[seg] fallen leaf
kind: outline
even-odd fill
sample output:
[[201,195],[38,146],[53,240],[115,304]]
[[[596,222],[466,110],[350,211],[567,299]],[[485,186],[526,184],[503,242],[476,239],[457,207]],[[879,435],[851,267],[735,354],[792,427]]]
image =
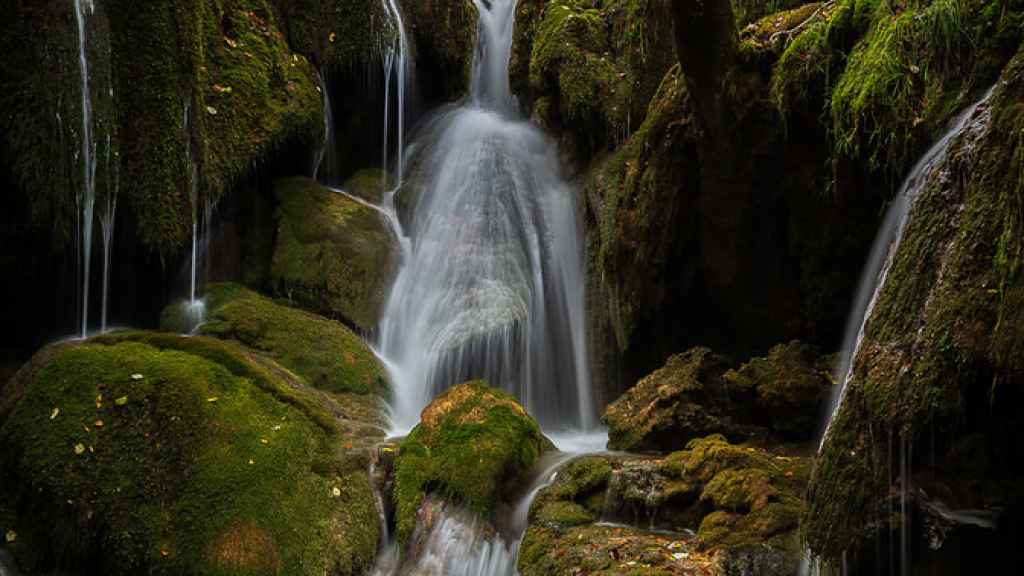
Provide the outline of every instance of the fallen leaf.
[[329,42],[334,43],[336,39],[336,34],[335,32],[331,32],[329,36]]
[[261,438],[260,441],[260,443],[265,445],[269,443],[269,440],[265,438]]
[[131,375],[131,378],[134,380],[141,380],[145,377],[141,374],[139,373],[135,373]]
[[341,496],[341,492],[340,488],[336,487],[332,487],[332,496],[336,498]]
[[163,548],[161,548],[160,553],[162,557],[167,557],[171,554],[170,553],[167,549]]
[[59,414],[60,413],[60,409],[56,407],[52,410],[50,417],[50,420],[54,420]]
[[13,530],[8,530],[5,535],[5,539],[8,544],[13,543],[15,542],[17,538],[17,533]]
[[212,115],[216,115],[217,113],[217,109],[212,106],[207,106],[206,109],[208,113]]
[[74,449],[74,453],[77,455],[82,455],[85,451],[85,446],[80,443],[75,445]]
[[206,400],[209,403],[214,403],[218,401],[219,399],[219,397],[211,397]]
[[104,426],[104,422],[101,420],[97,420],[94,422],[94,426],[98,428],[102,428]]
[[255,463],[253,459],[249,459],[248,462],[249,465],[254,465],[254,463]]
[[124,396],[120,397],[115,400],[115,404],[118,406],[123,406],[127,404],[128,402],[128,398],[127,396]]
[[282,426],[280,425],[276,425],[272,427],[273,432],[274,431],[278,431],[281,430]]

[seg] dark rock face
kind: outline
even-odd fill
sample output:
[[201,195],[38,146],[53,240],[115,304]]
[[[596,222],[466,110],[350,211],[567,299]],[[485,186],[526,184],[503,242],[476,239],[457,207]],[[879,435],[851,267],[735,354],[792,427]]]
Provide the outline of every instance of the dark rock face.
[[815,431],[817,419],[830,387],[827,363],[805,344],[793,342],[773,348],[767,357],[757,358],[735,370],[729,370],[729,361],[705,348],[698,348],[671,357],[664,366],[643,379],[607,408],[603,420],[609,428],[609,447],[618,450],[669,452],[683,447],[691,439],[712,434],[723,434],[733,440],[770,439],[777,441],[807,441]]

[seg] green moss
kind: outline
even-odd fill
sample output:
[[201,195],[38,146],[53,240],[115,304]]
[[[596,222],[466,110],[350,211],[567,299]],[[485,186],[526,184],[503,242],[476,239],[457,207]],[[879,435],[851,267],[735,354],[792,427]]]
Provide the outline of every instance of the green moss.
[[527,3],[519,9],[512,65],[513,84],[529,85],[530,101],[545,98],[556,106],[546,109],[547,124],[571,130],[578,142],[579,152],[586,157],[608,144],[620,142],[644,119],[648,104],[665,72],[675,60],[671,34],[670,17],[664,4],[647,0],[551,0],[543,6],[538,3]]
[[420,424],[402,441],[395,465],[395,493],[398,541],[406,541],[414,528],[419,507],[427,492],[437,492],[462,504],[476,514],[488,515],[511,483],[530,469],[544,448],[546,442],[538,426],[511,396],[480,381],[474,381],[454,387],[438,397],[423,411]]
[[[340,323],[294,308],[280,304],[240,286],[232,284],[214,284],[208,286],[206,298],[206,322],[199,328],[198,333],[237,341],[274,359],[301,377],[313,387],[333,393],[344,393],[388,395],[388,384],[385,370],[368,346],[356,335]],[[174,313],[174,308],[170,308],[165,315]]]
[[380,204],[385,189],[388,185],[388,174],[379,169],[364,169],[357,172],[345,182],[343,189],[347,192],[372,203]]
[[738,29],[780,11],[788,10],[802,4],[807,4],[806,0],[731,0]]
[[[236,347],[206,340],[142,333],[79,343],[55,345],[40,352],[4,399],[0,436],[5,498],[18,513],[18,540],[11,549],[27,570],[46,570],[57,557],[112,574],[156,573],[255,574],[352,574],[368,565],[377,545],[376,513],[365,472],[344,477],[317,474],[322,462],[336,460],[338,436],[332,427],[322,427],[306,402],[283,403],[273,391],[291,388]],[[227,366],[212,358],[231,359]]]
[[866,159],[869,168],[882,170],[894,179],[898,179],[920,151],[924,142],[942,128],[958,108],[966,103],[967,92],[988,83],[991,79],[978,77],[977,58],[982,35],[990,33],[998,23],[985,18],[979,2],[972,0],[936,0],[929,2],[915,2],[898,12],[892,12],[890,3],[879,3],[871,29],[850,55],[848,63],[832,95],[830,104],[835,153],[839,158]]
[[302,54],[321,69],[344,70],[375,62],[382,52],[384,47],[390,43],[397,33],[393,28],[381,2],[374,0],[271,0],[281,16],[281,27],[294,50]]
[[[139,234],[143,243],[168,255],[184,245],[191,232],[195,203],[218,201],[240,177],[250,172],[253,165],[285,144],[315,146],[323,139],[322,104],[313,69],[306,58],[293,53],[281,34],[275,13],[267,0],[164,2],[137,7],[135,0],[119,0],[112,21],[124,152],[122,170],[123,191],[139,221]],[[198,195],[192,201],[193,185]]]
[[339,193],[326,188],[307,178],[291,178],[278,181],[275,187],[276,195],[280,202],[276,243],[270,270],[270,283],[277,293],[327,316],[342,319],[364,331],[371,331],[376,325],[393,269],[393,237],[379,212]]
[[641,126],[617,151],[601,160],[589,170],[583,183],[584,197],[597,220],[596,250],[591,251],[600,281],[607,295],[605,304],[619,350],[625,350],[632,341],[634,332],[643,320],[661,309],[665,298],[664,292],[653,288],[662,284],[664,267],[683,268],[678,274],[685,278],[693,271],[678,259],[689,239],[686,219],[698,192],[697,141],[698,130],[692,115],[684,79],[676,66],[666,74]]

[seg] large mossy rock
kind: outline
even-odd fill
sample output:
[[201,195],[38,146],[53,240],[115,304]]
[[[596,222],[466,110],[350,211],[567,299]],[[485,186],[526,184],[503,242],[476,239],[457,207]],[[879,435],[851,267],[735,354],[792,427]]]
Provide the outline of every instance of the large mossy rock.
[[692,439],[712,434],[723,434],[733,440],[757,439],[783,441],[806,441],[815,433],[818,416],[830,389],[829,364],[805,344],[796,341],[774,347],[766,357],[756,358],[737,369],[729,370],[729,361],[706,348],[697,348],[671,357],[664,366],[643,379],[607,408],[602,419],[609,429],[609,448],[619,450],[668,452],[682,448]]
[[[235,341],[274,360],[300,377],[310,386],[337,395],[360,395],[387,398],[390,394],[386,370],[364,341],[341,323],[277,302],[236,284],[224,283],[208,285],[204,300],[204,322],[194,331],[199,334]],[[176,331],[182,305],[174,304],[165,309],[162,321],[164,329]]]
[[[748,446],[729,444],[721,435],[692,440],[685,449],[658,460],[616,456],[596,456],[577,459],[560,470],[554,482],[536,496],[529,513],[529,526],[520,549],[518,568],[524,576],[568,573],[577,565],[594,574],[632,573],[630,566],[644,565],[644,574],[751,574],[789,576],[795,573],[801,550],[796,526],[805,505],[801,498],[810,468],[810,460],[794,455],[783,455]],[[598,523],[610,520],[623,527]]]
[[270,285],[279,294],[323,315],[343,320],[362,331],[369,332],[375,328],[394,269],[396,254],[394,237],[381,214],[375,209],[320,185],[311,179],[297,177],[277,181],[275,192],[280,203],[276,241],[270,268]]
[[582,166],[595,153],[622,140],[643,121],[648,105],[664,74],[675,61],[671,30],[671,16],[663,3],[649,0],[531,0],[518,2],[510,69],[513,91],[522,97],[531,108],[535,119],[548,128],[560,131],[571,140],[570,149]]
[[43,349],[18,373],[0,400],[0,492],[8,512],[0,529],[17,535],[8,546],[23,568],[34,574],[62,568],[105,574],[357,574],[371,565],[379,536],[374,497],[362,462],[348,462],[338,447],[344,437],[323,396],[287,378],[284,369],[255,359],[236,344],[205,338],[152,333],[121,333],[85,341],[57,344]]
[[397,520],[397,535],[400,542],[406,541],[415,527],[421,503],[430,491],[463,505],[475,514],[487,516],[529,470],[549,444],[536,423],[511,396],[480,381],[473,381],[453,387],[437,398],[423,410],[420,422],[401,443],[395,466],[395,497]]
[[[1024,137],[1024,46],[1003,72],[990,100],[981,105],[954,140],[943,164],[931,173],[919,193],[889,273],[870,315],[842,402],[832,422],[809,490],[810,504],[805,521],[806,536],[813,552],[833,560],[845,553],[852,561],[870,563],[877,531],[903,530],[889,522],[895,494],[909,494],[906,508],[926,508],[938,501],[944,509],[973,509],[998,518],[998,527],[958,552],[955,541],[936,552],[922,543],[914,561],[938,568],[947,563],[941,554],[1003,555],[1019,537],[1024,489],[1024,450],[1020,412],[1024,374],[1024,233]],[[915,549],[925,537],[917,520],[911,523]]]

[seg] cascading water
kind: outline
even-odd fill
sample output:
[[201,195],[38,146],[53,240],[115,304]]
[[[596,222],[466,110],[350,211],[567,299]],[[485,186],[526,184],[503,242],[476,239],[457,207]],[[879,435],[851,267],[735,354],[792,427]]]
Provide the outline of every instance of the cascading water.
[[79,211],[80,245],[79,256],[81,260],[81,291],[80,336],[84,339],[88,334],[88,320],[89,288],[95,193],[94,183],[96,170],[95,153],[95,143],[93,133],[93,120],[88,55],[87,17],[94,12],[93,0],[75,0],[75,11],[78,33],[79,62],[81,97],[81,146],[80,153],[83,169],[83,182],[77,196]]
[[419,174],[422,185],[409,232],[412,248],[394,283],[380,325],[380,352],[390,364],[395,390],[391,424],[398,431],[410,429],[417,422],[420,411],[440,390],[476,377],[514,393],[545,428],[587,428],[593,424],[584,334],[582,249],[574,197],[560,173],[555,145],[531,124],[517,117],[507,81],[515,0],[475,1],[480,20],[471,97],[463,106],[445,111],[428,123],[416,145],[424,155]]
[[[191,103],[185,102],[183,109],[183,130],[184,156],[186,164],[192,220],[191,249],[189,268],[189,293],[188,300],[185,304],[184,309],[188,331],[192,331],[203,322],[205,311],[205,304],[198,294],[200,258],[203,253],[208,234],[201,236],[201,232],[199,216],[199,190],[200,182],[199,165],[195,158],[191,127]],[[203,199],[207,201],[203,214],[203,229],[208,230],[210,217],[210,207],[207,199]]]
[[[860,350],[866,327],[887,279],[916,200],[936,169],[943,164],[952,141],[965,130],[977,110],[986,103],[994,91],[995,85],[984,93],[982,97],[961,112],[942,136],[924,155],[913,168],[901,185],[899,192],[888,209],[873,245],[862,274],[855,300],[846,324],[843,343],[835,373],[835,381],[840,384],[833,392],[818,449],[820,453],[828,439],[832,423],[842,405],[852,374],[853,365]],[[900,439],[900,545],[901,569],[905,574],[909,567],[909,519],[906,508],[908,489],[908,467],[910,449],[905,438]],[[822,566],[807,553],[801,566],[800,575],[821,574]],[[890,573],[896,572],[890,567]]]
[[108,328],[108,322],[109,312],[108,308],[110,276],[112,257],[114,228],[116,220],[117,197],[119,190],[119,164],[116,157],[115,162],[112,172],[110,162],[111,147],[110,137],[108,133],[107,138],[106,158],[108,181],[108,189],[100,219],[103,244],[103,277],[101,311],[101,332],[106,332]]

